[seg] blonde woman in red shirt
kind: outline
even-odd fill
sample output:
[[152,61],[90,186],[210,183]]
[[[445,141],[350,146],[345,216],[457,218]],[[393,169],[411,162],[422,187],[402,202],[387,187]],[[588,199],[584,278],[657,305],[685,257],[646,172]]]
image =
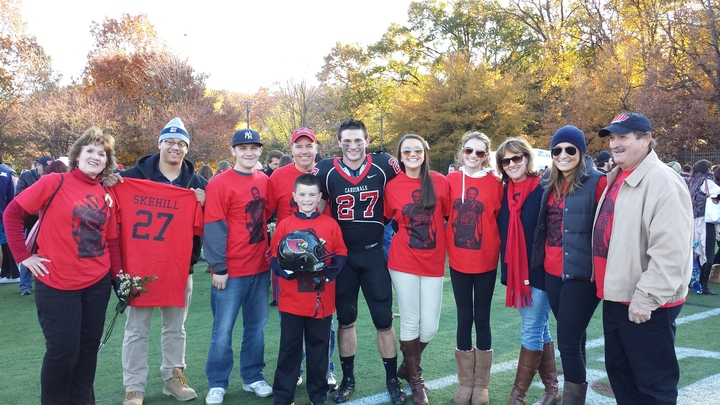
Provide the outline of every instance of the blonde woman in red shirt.
[[439,173],[430,171],[427,153],[429,148],[424,138],[411,134],[404,136],[399,143],[397,155],[402,172],[389,182],[385,190],[385,217],[394,219],[398,224],[398,230],[390,245],[388,267],[396,293],[401,319],[400,344],[403,355],[403,362],[398,373],[399,377],[407,380],[412,387],[413,402],[418,405],[428,404],[420,364],[422,351],[438,331],[445,269],[446,244],[443,226],[444,220],[450,213],[448,180]]
[[[464,163],[461,168],[447,176],[450,187],[450,199],[452,208],[446,229],[446,236],[450,265],[450,274],[457,310],[456,357],[459,386],[453,400],[454,405],[462,405],[471,401],[472,405],[488,404],[488,386],[493,354],[491,342],[490,309],[496,280],[500,248],[500,238],[497,223],[497,215],[501,207],[503,187],[490,164],[490,139],[484,134],[477,132],[468,132],[463,136],[458,158]],[[475,327],[475,343],[472,340],[473,323]]]

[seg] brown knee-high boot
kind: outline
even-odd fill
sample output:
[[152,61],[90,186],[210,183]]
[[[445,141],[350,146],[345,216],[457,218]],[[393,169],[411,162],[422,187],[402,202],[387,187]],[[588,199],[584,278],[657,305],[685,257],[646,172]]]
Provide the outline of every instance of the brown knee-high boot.
[[557,403],[561,400],[561,396],[558,387],[557,373],[556,366],[554,346],[554,342],[550,342],[543,345],[543,352],[538,370],[538,372],[545,387],[545,391],[543,396],[540,401],[537,402],[533,405],[552,405]]
[[470,401],[473,396],[474,383],[475,377],[474,373],[476,356],[474,350],[464,351],[455,349],[455,355],[457,367],[457,373],[459,382],[459,386],[454,396],[453,401],[453,405],[465,405]]
[[579,384],[566,381],[565,380],[563,388],[563,398],[562,405],[585,405],[588,383]]
[[489,396],[488,389],[493,353],[493,349],[486,351],[475,349],[474,384],[471,405],[487,405],[489,402]]
[[407,373],[409,385],[411,386],[413,402],[417,405],[428,405],[428,399],[425,391],[424,382],[422,375],[422,369],[420,365],[421,359],[421,350],[419,338],[408,341],[400,341],[400,345],[403,356],[403,360]]
[[543,351],[533,351],[521,346],[520,352],[514,385],[509,398],[508,405],[518,405],[525,404],[526,394],[529,387],[539,367]]
[[[408,376],[406,368],[404,358],[403,360],[398,367],[397,374],[398,378],[409,382]],[[420,353],[424,352],[424,351],[428,344],[428,342],[420,342]]]

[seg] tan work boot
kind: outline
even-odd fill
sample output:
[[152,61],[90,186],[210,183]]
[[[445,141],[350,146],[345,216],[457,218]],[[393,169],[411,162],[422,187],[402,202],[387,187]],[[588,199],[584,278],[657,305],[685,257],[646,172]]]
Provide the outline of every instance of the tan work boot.
[[711,273],[709,277],[709,283],[714,284],[720,284],[720,264],[713,264],[711,268]]
[[133,391],[131,392],[127,392],[124,398],[122,405],[141,405],[143,404],[144,394],[143,392]]
[[188,401],[197,398],[196,392],[191,388],[187,386],[188,378],[183,375],[183,368],[174,368],[172,377],[164,382],[163,393],[165,395],[173,396],[180,401]]

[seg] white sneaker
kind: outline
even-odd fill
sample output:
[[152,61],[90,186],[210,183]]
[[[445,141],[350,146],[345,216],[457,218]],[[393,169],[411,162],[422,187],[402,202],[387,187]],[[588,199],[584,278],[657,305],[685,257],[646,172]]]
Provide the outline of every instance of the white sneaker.
[[0,284],[7,284],[14,283],[18,283],[20,282],[20,278],[11,278],[7,277],[9,278],[0,278]]
[[297,383],[296,381],[296,386],[298,387],[302,384],[303,380],[302,376],[298,376]]
[[335,390],[337,386],[337,382],[336,378],[333,373],[329,372],[327,374],[327,379],[328,387],[329,385],[331,391],[333,391]]
[[254,392],[257,397],[263,398],[272,395],[272,389],[263,379],[258,381],[251,384],[243,384],[243,390],[249,392]]
[[222,404],[223,402],[226,391],[225,389],[217,387],[218,388],[211,388],[208,393],[206,397],[206,405],[215,405]]

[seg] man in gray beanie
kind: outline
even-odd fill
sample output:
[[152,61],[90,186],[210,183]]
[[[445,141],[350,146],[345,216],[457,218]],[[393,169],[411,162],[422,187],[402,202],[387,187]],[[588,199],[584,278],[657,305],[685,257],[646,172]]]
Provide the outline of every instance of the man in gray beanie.
[[[162,130],[157,143],[158,153],[141,157],[133,168],[121,172],[123,177],[143,179],[193,190],[197,201],[204,205],[207,180],[195,173],[195,168],[191,162],[184,159],[190,144],[190,137],[182,121],[176,117],[169,121]],[[160,368],[164,382],[163,394],[172,396],[181,401],[187,401],[197,397],[195,391],[186,384],[188,380],[184,375],[186,338],[184,325],[191,299],[193,286],[192,274],[194,265],[199,259],[202,242],[200,236],[194,236],[192,242],[192,254],[187,268],[189,272],[185,289],[185,305],[181,307],[167,306],[159,307],[163,325],[161,335],[162,363]],[[126,312],[127,318],[122,349],[123,381],[126,393],[123,405],[141,405],[143,401],[148,371],[147,357],[148,353],[148,332],[154,311],[153,307],[129,306]],[[190,212],[178,212],[179,215],[194,215]],[[153,262],[153,266],[162,265],[162,263]],[[167,255],[168,251],[161,254]]]

